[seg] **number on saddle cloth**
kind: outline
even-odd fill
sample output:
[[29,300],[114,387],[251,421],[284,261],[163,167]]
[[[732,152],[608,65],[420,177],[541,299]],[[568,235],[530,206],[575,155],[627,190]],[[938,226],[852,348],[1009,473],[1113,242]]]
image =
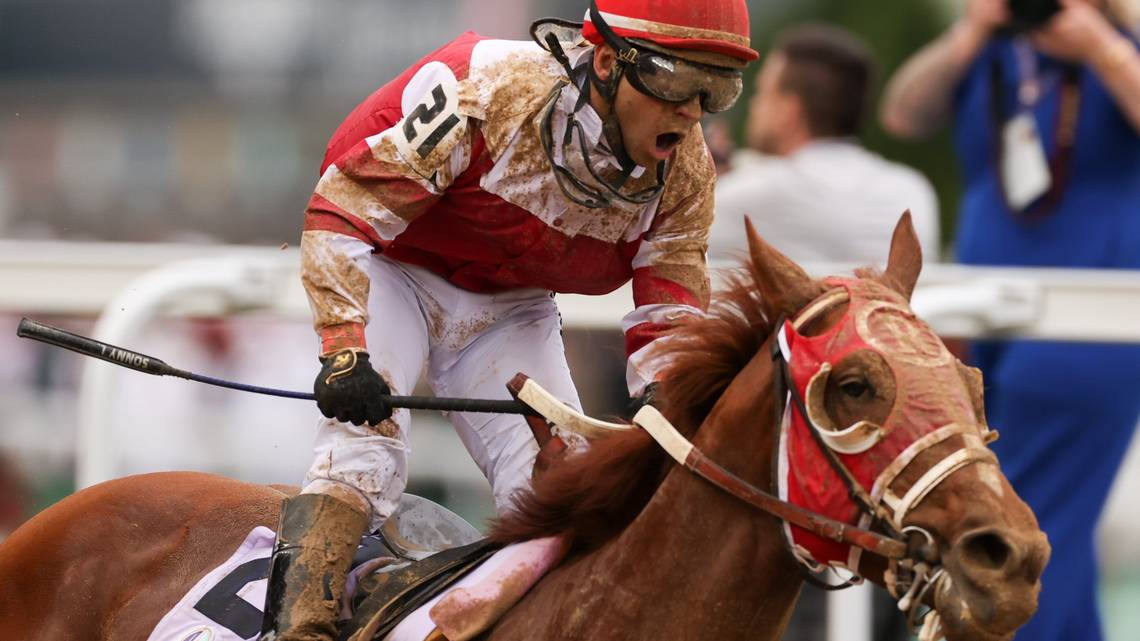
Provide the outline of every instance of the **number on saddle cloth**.
[[[211,631],[210,637],[219,641],[254,638],[261,629],[265,582],[268,576],[272,543],[267,530],[262,529],[266,534],[259,545],[238,551],[224,565],[232,567],[219,578],[216,572],[211,572],[187,593],[171,612],[164,616],[150,636],[149,641],[184,641],[187,632]],[[353,561],[349,584],[357,593],[357,601],[369,596],[365,584],[371,573],[400,571],[407,577],[415,574],[413,569],[418,562],[446,550],[468,546],[481,540],[482,534],[459,516],[432,501],[405,493],[396,512],[377,533],[364,536]],[[256,539],[252,532],[246,543]],[[454,553],[445,556],[462,556]]]

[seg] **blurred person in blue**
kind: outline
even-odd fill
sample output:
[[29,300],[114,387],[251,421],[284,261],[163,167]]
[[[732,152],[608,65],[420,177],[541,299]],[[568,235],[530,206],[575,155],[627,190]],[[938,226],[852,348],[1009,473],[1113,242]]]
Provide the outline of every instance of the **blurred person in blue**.
[[[912,56],[888,84],[881,113],[884,128],[903,138],[921,138],[952,122],[954,141],[965,183],[956,242],[957,256],[963,263],[981,265],[1127,269],[1140,269],[1140,58],[1133,35],[1123,28],[1118,6],[1098,0],[968,0],[963,15],[945,33]],[[974,344],[973,357],[985,374],[988,418],[1003,436],[993,445],[1013,486],[1034,510],[1052,545],[1053,557],[1045,571],[1039,611],[1016,638],[1037,641],[1097,641],[1103,637],[1098,609],[1094,530],[1140,414],[1140,346],[1019,341]]]
[[876,70],[871,52],[858,36],[842,28],[820,24],[803,24],[778,34],[757,75],[756,90],[748,104],[747,147],[733,154],[731,169],[718,180],[716,190],[717,211],[710,238],[710,257],[723,259],[746,248],[740,231],[742,218],[748,214],[759,232],[797,262],[878,263],[900,214],[910,208],[926,261],[936,261],[939,253],[938,204],[930,182],[914,168],[890,161],[862,146],[858,138],[872,105]]
[[[566,363],[555,293],[605,294],[632,280],[633,308],[624,318],[629,393],[640,396],[661,365],[648,356],[651,344],[682,317],[704,313],[710,298],[705,260],[715,172],[698,123],[705,113],[727,110],[742,93],[742,68],[759,55],[749,45],[748,11],[744,0],[591,0],[581,24],[547,18],[532,27],[533,43],[490,39],[469,32],[428,55],[363,101],[334,132],[305,215],[301,271],[321,345],[315,391],[321,413],[314,458],[299,495],[286,501],[272,557],[262,641],[333,639],[341,584],[359,537],[390,517],[407,482],[409,414],[385,405],[384,394],[409,394],[425,369],[431,387],[439,395],[506,399],[505,382],[523,370],[564,402],[581,406]],[[528,487],[539,448],[522,417],[454,412],[448,418],[490,483],[499,511],[509,508],[515,492]]]

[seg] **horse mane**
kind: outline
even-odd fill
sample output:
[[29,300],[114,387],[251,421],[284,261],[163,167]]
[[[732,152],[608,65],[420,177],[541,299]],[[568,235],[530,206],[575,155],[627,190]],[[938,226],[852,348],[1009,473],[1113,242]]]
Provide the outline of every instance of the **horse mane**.
[[[504,544],[559,534],[569,537],[575,548],[593,549],[620,533],[645,507],[671,468],[672,459],[641,429],[618,433],[593,441],[585,451],[564,457],[536,478],[532,488],[517,495],[514,509],[493,521],[489,538]],[[774,317],[768,305],[757,295],[754,275],[742,268],[725,274],[726,287],[717,293],[706,316],[693,316],[680,323],[654,353],[668,362],[655,392],[655,403],[683,435],[691,439],[729,384],[751,360],[774,329]]]

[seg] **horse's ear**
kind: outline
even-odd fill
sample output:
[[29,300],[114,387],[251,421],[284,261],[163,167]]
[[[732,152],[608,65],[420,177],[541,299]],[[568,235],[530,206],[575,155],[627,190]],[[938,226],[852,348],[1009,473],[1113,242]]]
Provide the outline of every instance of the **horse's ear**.
[[745,220],[752,265],[752,272],[762,298],[771,301],[774,311],[791,316],[827,290],[822,284],[814,280],[798,265],[761,238],[746,215]]
[[894,231],[891,243],[886,271],[882,275],[881,280],[908,300],[910,300],[922,267],[922,256],[921,247],[913,225],[911,212],[908,208],[901,217]]

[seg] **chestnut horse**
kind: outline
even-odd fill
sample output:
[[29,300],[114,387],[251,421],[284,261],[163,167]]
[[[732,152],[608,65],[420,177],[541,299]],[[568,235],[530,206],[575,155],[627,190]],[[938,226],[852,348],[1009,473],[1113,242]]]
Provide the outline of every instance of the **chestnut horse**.
[[[912,385],[904,345],[871,336],[878,326],[861,328],[860,343],[818,373],[806,395],[786,411],[776,344],[788,341],[779,319],[802,312],[795,342],[805,343],[849,322],[859,291],[887,304],[897,337],[931,339],[931,330],[906,311],[922,260],[909,217],[904,216],[892,241],[887,269],[879,275],[864,271],[845,285],[853,294],[842,300],[830,295],[838,281],[815,281],[749,229],[751,266],[720,293],[708,316],[683,324],[662,354],[671,364],[659,386],[664,415],[703,454],[754,487],[770,487],[775,470],[797,465],[791,441],[785,457],[781,425],[798,411],[836,448],[853,473],[900,434],[916,436],[900,444],[911,455],[887,460],[895,470],[885,486],[841,491],[874,499],[868,517],[844,507],[852,525],[871,526],[904,543],[914,559],[891,562],[866,550],[854,564],[861,574],[902,596],[908,585],[926,589],[906,596],[936,607],[949,641],[1008,639],[1035,611],[1039,578],[1050,551],[1032,513],[1016,495],[985,448],[969,447],[987,434],[977,374],[954,361],[936,338],[924,344],[951,365],[954,376]],[[801,562],[811,564],[809,538],[677,465],[640,429],[598,440],[587,452],[557,462],[539,477],[514,512],[497,521],[491,536],[503,543],[558,533],[574,541],[569,555],[480,639],[779,639],[803,582]],[[36,516],[0,545],[0,638],[25,640],[142,641],[189,587],[227,558],[253,526],[275,526],[283,493],[276,489],[195,473],[165,473],[117,479],[79,492]],[[834,493],[826,464],[798,471],[807,486]],[[936,573],[904,581],[915,560]],[[825,352],[853,336],[841,332],[820,347]],[[949,416],[954,423],[920,424],[931,416]],[[791,362],[793,388],[802,355]],[[866,442],[842,441],[853,433]]]

